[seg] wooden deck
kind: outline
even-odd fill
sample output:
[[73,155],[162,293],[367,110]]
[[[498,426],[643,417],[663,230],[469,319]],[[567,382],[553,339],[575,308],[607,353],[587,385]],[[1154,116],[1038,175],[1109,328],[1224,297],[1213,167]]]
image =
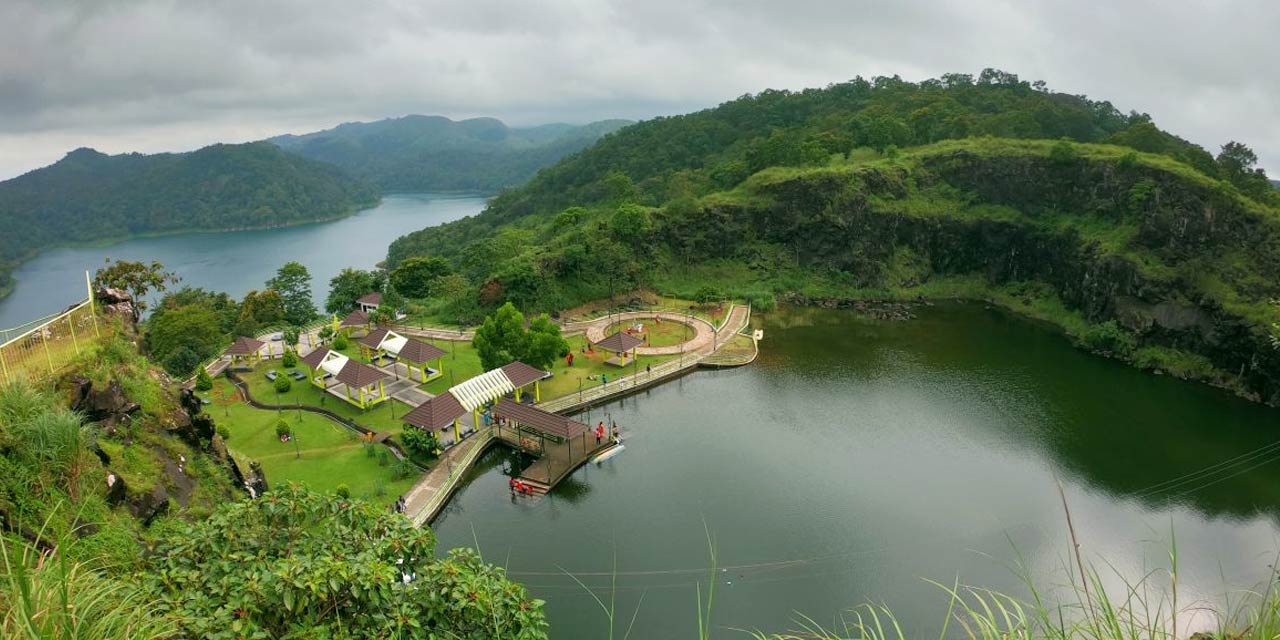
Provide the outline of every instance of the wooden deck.
[[607,437],[597,444],[595,436],[588,434],[559,443],[545,440],[545,450],[541,450],[544,443],[536,433],[531,433],[511,427],[494,427],[494,436],[498,441],[536,457],[534,461],[520,473],[519,479],[532,487],[536,495],[544,495],[561,480],[596,455],[613,446]]

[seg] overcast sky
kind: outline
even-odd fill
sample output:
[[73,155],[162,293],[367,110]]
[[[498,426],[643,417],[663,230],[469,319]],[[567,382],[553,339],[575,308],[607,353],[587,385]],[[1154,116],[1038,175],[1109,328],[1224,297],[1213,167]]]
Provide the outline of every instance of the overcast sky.
[[1119,109],[1148,112],[1163,127],[1215,152],[1226,140],[1243,140],[1257,151],[1265,167],[1280,168],[1280,1],[1218,1],[960,0],[951,2],[837,0],[486,0],[373,2],[344,0],[148,1],[0,0],[0,180],[54,162],[70,149],[86,145],[106,152],[187,150],[218,141],[235,142],[413,113],[466,117],[488,115],[518,125],[621,117],[635,119],[695,110],[762,88],[809,88],[861,76],[898,74],[910,80],[995,67],[1048,82],[1051,89],[1111,100]]

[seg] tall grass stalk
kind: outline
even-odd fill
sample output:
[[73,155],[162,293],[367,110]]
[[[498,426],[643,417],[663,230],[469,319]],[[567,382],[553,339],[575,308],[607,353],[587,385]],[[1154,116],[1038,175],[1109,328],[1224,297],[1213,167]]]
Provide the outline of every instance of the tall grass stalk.
[[58,550],[69,540],[62,540],[50,550],[42,552],[35,547],[0,536],[0,556],[3,572],[0,585],[0,637],[11,640],[149,640],[174,637],[179,629],[176,623],[160,614],[158,602],[150,598],[135,585],[103,575],[88,564],[69,560]]

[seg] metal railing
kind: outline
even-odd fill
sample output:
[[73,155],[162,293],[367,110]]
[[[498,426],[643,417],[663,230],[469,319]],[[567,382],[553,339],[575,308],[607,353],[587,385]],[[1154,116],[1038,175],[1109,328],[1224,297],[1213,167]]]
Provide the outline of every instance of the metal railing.
[[13,329],[0,330],[0,383],[9,383],[20,379],[40,380],[52,377],[87,351],[105,332],[106,328],[99,325],[92,299],[86,299],[63,312],[33,321]]

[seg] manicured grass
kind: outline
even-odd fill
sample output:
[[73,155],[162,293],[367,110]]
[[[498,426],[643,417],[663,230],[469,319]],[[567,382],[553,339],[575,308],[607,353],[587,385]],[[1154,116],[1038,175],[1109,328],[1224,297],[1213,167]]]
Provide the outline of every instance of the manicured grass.
[[445,351],[447,355],[442,358],[443,375],[419,387],[433,395],[438,395],[451,387],[483,372],[479,356],[469,341],[425,340]]
[[[382,467],[378,455],[381,445],[371,445],[375,455],[369,456],[359,435],[322,416],[306,412],[258,410],[240,401],[236,389],[226,379],[217,379],[213,390],[204,395],[212,400],[207,410],[219,427],[229,430],[228,447],[245,465],[252,459],[262,465],[269,484],[278,485],[284,482],[300,482],[320,491],[332,491],[340,484],[346,484],[352,496],[390,505],[417,482],[417,474],[395,480],[392,470],[397,460],[386,450],[388,464]],[[297,439],[287,443],[281,442],[275,432],[275,424],[282,418],[289,422]]]
[[648,338],[647,346],[660,347],[680,344],[687,341],[696,335],[695,329],[681,322],[667,321],[657,322],[652,319],[632,320],[613,324],[606,331],[606,336],[640,324],[643,330],[635,337]]
[[[399,400],[392,399],[364,410],[318,388],[306,380],[301,381],[291,380],[293,386],[289,392],[277,395],[272,384],[264,375],[273,368],[282,375],[286,375],[290,370],[283,367],[279,361],[267,361],[257,365],[253,372],[237,374],[248,384],[251,395],[260,402],[274,404],[302,404],[324,408],[375,431],[398,433],[401,427],[400,418],[412,408]],[[306,366],[299,365],[298,370],[307,373]]]
[[597,349],[594,354],[584,353],[582,349],[586,344],[585,336],[577,335],[565,338],[575,358],[573,367],[567,366],[564,359],[558,359],[551,369],[552,377],[541,382],[542,400],[545,401],[578,392],[580,379],[583,390],[602,384],[601,375],[607,375],[611,381],[638,371],[643,377],[646,365],[656,365],[679,357],[679,355],[665,356],[638,356],[638,364],[633,364],[630,360],[625,368],[606,364],[605,360],[614,354]]

